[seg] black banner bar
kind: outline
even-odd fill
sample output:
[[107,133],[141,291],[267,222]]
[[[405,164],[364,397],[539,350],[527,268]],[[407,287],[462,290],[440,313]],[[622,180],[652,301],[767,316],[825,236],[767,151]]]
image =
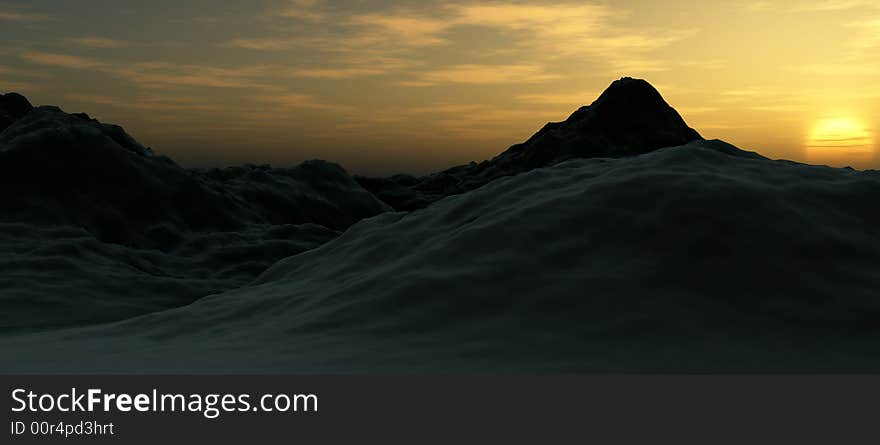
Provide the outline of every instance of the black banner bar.
[[[105,443],[140,444],[212,443],[381,443],[385,444],[464,443],[601,443],[797,444],[810,443],[844,444],[877,443],[880,438],[880,376],[647,376],[525,377],[420,377],[146,376],[40,376],[0,377],[6,392],[6,443]],[[13,411],[31,403],[39,411],[41,401],[49,412]],[[78,412],[59,412],[59,408],[70,409],[71,399],[81,396]],[[179,395],[199,403],[181,412]],[[86,411],[90,392],[96,401],[93,411]],[[165,395],[165,412],[159,412],[161,395]],[[223,412],[224,394],[227,406],[232,412]]]

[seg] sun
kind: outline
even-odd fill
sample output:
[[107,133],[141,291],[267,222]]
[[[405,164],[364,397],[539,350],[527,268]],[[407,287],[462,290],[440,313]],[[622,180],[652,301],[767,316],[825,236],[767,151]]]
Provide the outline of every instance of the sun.
[[807,141],[807,155],[809,163],[837,166],[870,164],[874,157],[874,144],[872,135],[869,129],[857,119],[836,117],[819,120],[814,126]]

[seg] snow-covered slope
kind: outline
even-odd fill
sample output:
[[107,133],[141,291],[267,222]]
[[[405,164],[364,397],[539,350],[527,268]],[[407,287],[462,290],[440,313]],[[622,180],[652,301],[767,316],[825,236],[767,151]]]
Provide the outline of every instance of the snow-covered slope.
[[365,190],[342,167],[326,161],[309,161],[292,168],[249,166],[207,170],[189,170],[141,145],[120,127],[99,122],[84,114],[68,114],[56,107],[32,107],[25,97],[15,94],[0,95],[0,332],[14,332],[119,320],[190,303],[198,298],[244,285],[276,261],[322,244],[359,220],[391,209]]
[[385,213],[362,221],[325,245],[278,262],[249,285],[198,300],[187,306],[106,325],[0,337],[5,371],[208,372],[528,372],[737,370],[880,370],[880,298],[880,206],[880,174],[760,159],[719,141],[698,141],[633,157],[580,159],[502,179],[411,213]]
[[0,333],[42,330],[119,320],[188,304],[202,297],[245,285],[278,260],[318,246],[336,237],[339,233],[315,224],[295,225],[252,225],[234,232],[191,233],[175,240],[175,247],[167,251],[135,248],[118,244],[101,242],[85,229],[67,226],[46,226],[0,222]]

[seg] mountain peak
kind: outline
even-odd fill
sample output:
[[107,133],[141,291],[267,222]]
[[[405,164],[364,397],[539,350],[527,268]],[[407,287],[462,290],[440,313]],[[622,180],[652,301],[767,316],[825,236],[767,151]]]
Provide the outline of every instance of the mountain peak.
[[0,109],[6,110],[9,106],[11,109],[26,110],[33,108],[31,104],[26,97],[18,93],[12,92],[4,94],[0,94]]
[[33,107],[27,98],[17,93],[0,94],[0,131],[2,131],[14,122],[22,117],[33,109]]
[[628,77],[624,77],[613,82],[599,97],[592,105],[597,106],[619,103],[630,107],[641,106],[654,106],[663,105],[668,106],[661,95],[658,90],[645,80]]
[[[649,152],[660,148],[683,145],[690,142],[703,139],[698,132],[689,127],[677,111],[666,102],[658,90],[645,80],[625,77],[613,82],[590,106],[581,108],[565,121],[562,126],[582,136],[590,136],[582,142],[594,145],[598,142],[605,146],[603,155],[610,156],[632,155]],[[575,157],[583,157],[577,151]]]
[[407,210],[422,207],[427,203],[452,194],[462,193],[481,186],[499,177],[508,176],[578,158],[611,158],[637,155],[668,147],[682,146],[691,142],[704,140],[699,133],[688,126],[676,110],[672,108],[648,81],[628,77],[614,81],[591,105],[580,107],[566,121],[549,123],[525,142],[517,144],[490,160],[456,167],[419,179],[376,181],[361,181],[363,185],[398,208]]
[[563,122],[549,123],[524,143],[515,145],[495,159],[505,163],[517,165],[516,169],[523,170],[550,165],[572,158],[607,157],[618,157],[646,153],[660,148],[683,145],[702,138],[697,132],[688,126],[676,110],[671,107],[651,84],[645,80],[625,77],[613,82],[591,105],[582,107]]

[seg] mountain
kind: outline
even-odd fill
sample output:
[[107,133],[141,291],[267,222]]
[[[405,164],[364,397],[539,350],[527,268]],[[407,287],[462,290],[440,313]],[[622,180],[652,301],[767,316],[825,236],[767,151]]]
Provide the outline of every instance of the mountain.
[[322,245],[356,222],[391,209],[359,185],[342,167],[325,161],[309,161],[292,168],[246,166],[206,170],[187,169],[141,145],[119,126],[102,123],[82,113],[69,114],[56,107],[44,106],[33,108],[25,97],[12,93],[0,96],[0,117],[4,126],[0,134],[0,271],[0,330],[38,329],[118,320],[150,312],[188,304],[204,296],[244,285],[279,259]]
[[29,113],[33,108],[30,102],[22,95],[15,93],[0,94],[0,131],[2,131],[14,122]]
[[[879,172],[829,168],[768,159],[717,140],[702,140],[647,82],[625,78],[613,83],[596,101],[492,159],[423,177],[353,178],[337,165],[315,160],[290,169],[250,166],[208,170],[188,170],[140,145],[120,128],[51,107],[27,108],[16,96],[2,103],[11,124],[0,133],[0,347],[3,372],[420,373],[500,373],[814,371],[877,371],[880,310],[875,290],[880,288]],[[365,187],[396,208],[419,210],[394,212]]]
[[0,345],[16,363],[3,364],[6,371],[137,372],[236,372],[380,374],[647,372],[875,371],[880,369],[877,290],[880,286],[880,213],[875,202],[880,193],[880,174],[729,155],[729,146],[717,141],[697,141],[632,157],[575,159],[501,179],[410,213],[387,213],[362,221],[322,246],[277,262],[250,284],[200,299],[189,305],[107,325],[0,338]]
[[563,122],[549,123],[525,142],[513,146],[491,160],[456,167],[421,178],[399,175],[389,178],[357,178],[363,186],[397,209],[410,210],[421,208],[443,197],[472,190],[500,177],[509,176],[576,158],[618,157],[642,154],[661,148],[682,145],[702,139],[662,97],[654,87],[643,79],[623,78],[612,83],[591,105],[582,107]]
[[5,95],[3,104],[8,116],[18,116],[0,135],[0,219],[11,222],[70,225],[84,228],[101,240],[131,246],[171,249],[174,237],[167,232],[193,232],[240,229],[250,224],[293,224],[314,223],[336,230],[342,230],[359,220],[388,210],[387,206],[361,187],[338,165],[322,161],[311,161],[294,168],[278,169],[250,166],[200,171],[186,169],[144,147],[118,126],[101,123],[84,114],[68,114],[55,107],[37,107],[20,116],[26,99],[7,101]]

